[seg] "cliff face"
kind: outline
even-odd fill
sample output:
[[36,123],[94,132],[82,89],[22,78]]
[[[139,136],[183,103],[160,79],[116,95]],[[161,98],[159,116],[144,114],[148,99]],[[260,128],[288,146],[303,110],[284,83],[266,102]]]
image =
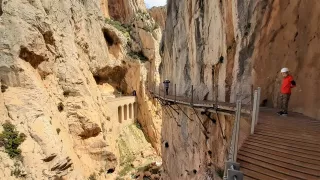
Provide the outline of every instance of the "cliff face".
[[161,6],[163,7],[154,7],[148,10],[148,11],[155,21],[160,25],[161,29],[163,29],[164,31],[167,14],[167,11],[166,6]]
[[[208,0],[198,1],[194,0],[184,1],[170,0],[167,6],[168,15],[164,35],[163,44],[160,48],[160,52],[163,56],[163,60],[160,66],[161,79],[169,79],[172,85],[177,83],[177,95],[191,97],[191,87],[194,86],[194,98],[202,100],[214,100],[232,102],[241,99],[244,104],[250,104],[252,87],[262,87],[262,94],[261,101],[267,99],[267,106],[276,107],[279,94],[281,77],[279,73],[280,69],[285,66],[290,68],[298,84],[297,88],[293,90],[292,100],[290,104],[291,109],[314,117],[319,118],[319,95],[315,94],[319,87],[316,78],[320,67],[317,59],[318,55],[315,47],[318,42],[317,28],[319,3],[315,1],[298,1],[292,2],[288,0],[249,1],[241,0],[214,1]],[[214,177],[208,170],[215,170],[222,167],[222,160],[226,155],[224,149],[226,144],[219,144],[222,139],[216,134],[210,134],[209,145],[214,144],[219,150],[209,158],[213,163],[213,167],[205,166],[208,162],[208,144],[194,145],[189,141],[206,142],[205,137],[194,130],[202,127],[193,128],[196,120],[177,123],[171,115],[164,120],[162,129],[163,143],[171,141],[168,148],[163,147],[163,158],[166,177],[180,179],[202,179],[206,177]],[[228,129],[232,129],[232,123],[226,123],[230,117],[226,117],[222,130],[228,138]],[[246,120],[241,120],[244,138],[248,132],[250,123]],[[192,152],[185,152],[179,149],[190,149],[186,146],[192,147]],[[190,117],[196,113],[185,110],[186,114]],[[210,129],[218,125],[211,126],[206,123],[205,128]],[[194,162],[203,168],[191,167]],[[180,117],[175,120],[187,120],[186,117]],[[209,121],[204,117],[200,117],[203,122]],[[181,166],[172,163],[182,162]],[[169,93],[173,94],[173,87]],[[196,116],[191,119],[200,119]]]
[[[142,149],[134,149],[131,144],[125,143],[119,144],[118,139],[120,135],[124,139],[131,139],[130,134],[127,129],[122,130],[120,124],[110,119],[111,113],[108,107],[108,98],[113,98],[118,90],[126,94],[131,94],[132,90],[137,90],[138,102],[141,106],[139,112],[149,112],[149,116],[141,119],[142,129],[149,135],[154,147],[159,147],[159,139],[161,120],[159,112],[154,122],[152,113],[158,111],[159,106],[144,93],[147,86],[147,80],[154,81],[154,77],[159,77],[156,64],[160,64],[159,55],[157,46],[159,39],[154,39],[162,36],[160,30],[154,29],[147,31],[136,28],[126,32],[116,29],[120,27],[110,23],[106,23],[100,9],[103,2],[87,1],[66,1],[54,2],[43,0],[35,1],[0,1],[0,73],[1,84],[0,108],[0,124],[8,121],[15,125],[18,131],[26,134],[27,138],[21,146],[23,161],[9,159],[5,153],[0,153],[0,157],[3,161],[0,165],[1,172],[0,176],[7,179],[15,179],[11,174],[15,169],[17,163],[27,179],[49,179],[57,177],[63,177],[69,179],[86,179],[95,173],[102,179],[115,179],[118,171],[124,168],[123,159],[127,156],[121,156],[121,147],[125,146],[129,153],[140,158]],[[144,157],[153,158],[157,157],[154,150],[140,135],[135,140],[140,146],[152,151]],[[132,1],[128,8],[133,8],[130,12],[135,12],[140,6],[144,10],[142,2]],[[121,7],[117,1],[104,1],[104,5],[111,2],[113,6]],[[110,15],[118,9],[108,8]],[[124,22],[133,14],[123,18]],[[129,47],[128,42],[134,45],[136,47]],[[139,55],[133,57],[129,52]],[[143,32],[151,38],[144,37]],[[144,58],[145,63],[139,59]]]
[[[238,95],[244,98],[249,97],[251,89],[251,70],[250,61],[248,60],[250,52],[248,47],[251,37],[244,38],[243,24],[247,23],[248,15],[252,13],[252,7],[239,0],[243,7],[236,6],[236,1],[189,1],[187,2],[169,1],[167,9],[168,11],[168,16],[164,40],[164,47],[162,48],[164,55],[162,70],[163,78],[167,78],[177,85],[177,94],[191,96],[191,85],[195,86],[195,98],[200,99],[216,99],[216,95],[219,101],[229,101],[234,102]],[[244,12],[243,8],[250,8]]]
[[318,49],[319,40],[319,14],[320,2],[315,0],[307,1],[292,1],[286,0],[282,1],[277,0],[270,1],[266,4],[264,12],[261,17],[262,23],[257,32],[260,32],[258,37],[254,45],[255,46],[252,58],[253,64],[253,68],[254,86],[262,86],[262,99],[267,99],[270,106],[277,106],[279,98],[279,89],[281,82],[281,76],[279,76],[279,72],[282,67],[288,67],[297,82],[297,86],[292,93],[290,105],[290,109],[316,118],[320,118],[319,101],[320,96],[318,92],[320,88],[319,79],[318,80],[320,65]]
[[105,16],[113,18],[115,20],[119,21],[123,23],[129,23],[138,11],[146,11],[146,7],[145,4],[143,0],[101,0],[101,4],[105,4],[101,6],[103,10],[106,7],[108,7],[108,14],[105,10]]

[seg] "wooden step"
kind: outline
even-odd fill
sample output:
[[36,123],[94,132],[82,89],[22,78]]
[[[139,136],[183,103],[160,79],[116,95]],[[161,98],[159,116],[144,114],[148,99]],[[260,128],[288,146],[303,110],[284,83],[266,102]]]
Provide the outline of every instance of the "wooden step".
[[256,129],[260,129],[265,130],[269,129],[274,131],[281,132],[286,131],[284,132],[289,132],[295,134],[307,134],[314,135],[319,132],[317,131],[319,130],[316,130],[320,128],[315,129],[317,128],[303,128],[299,129],[295,128],[283,127],[275,125],[260,125],[256,127]]
[[320,177],[320,171],[316,170],[314,170],[307,168],[303,167],[288,163],[285,163],[281,161],[277,160],[262,156],[257,155],[252,153],[242,152],[240,154],[239,152],[239,157],[237,158],[241,159],[241,157],[246,157],[261,161],[284,168],[305,174],[311,175],[313,176]]
[[320,152],[319,146],[318,145],[310,144],[304,142],[300,142],[292,140],[285,139],[273,137],[261,135],[262,134],[256,134],[254,135],[249,137],[249,138],[253,137],[254,138],[258,138],[271,141],[274,142],[281,142],[281,143],[283,142],[298,145],[296,146],[301,146],[309,149],[316,150]]
[[314,140],[306,139],[301,139],[301,138],[288,135],[271,132],[257,131],[255,131],[255,135],[256,134],[267,136],[271,136],[277,138],[292,140],[294,141],[308,143],[308,144],[319,145],[320,147],[320,142]]
[[[240,156],[237,158],[241,161],[247,162],[252,164],[259,165],[259,166],[264,168],[265,169],[269,169],[269,170],[279,174],[284,174],[288,176],[292,176],[294,177],[303,179],[308,180],[320,178],[320,177],[314,176],[296,171],[286,168],[266,162],[248,157],[244,156]],[[277,176],[275,177],[279,177],[281,176]],[[258,172],[260,172],[259,170]],[[264,172],[263,170],[262,172]]]
[[274,180],[278,178],[271,177],[260,173],[249,169],[247,169],[243,167],[242,166],[240,170],[244,173],[242,174],[246,175],[244,176],[244,180]]
[[[243,147],[239,153],[245,155],[249,153],[250,154],[258,155],[259,156],[269,158],[272,160],[279,161],[286,163],[291,164],[302,167],[314,170],[320,172],[320,165],[317,165],[311,164],[307,162],[300,161],[297,159],[289,159],[291,158],[295,158],[291,156],[289,158],[285,156],[274,155],[272,151],[265,152],[257,150],[253,148],[247,147],[244,148]],[[247,156],[249,156],[248,154]]]
[[293,151],[291,152],[301,153],[307,155],[311,158],[313,158],[320,161],[320,153],[315,151],[312,151],[300,148],[296,148],[290,145],[284,145],[280,143],[264,141],[262,140],[252,138],[248,138],[246,142],[248,142],[257,143],[269,146],[279,148],[284,150]]
[[285,153],[296,156],[307,159],[310,162],[314,162],[314,164],[320,164],[320,161],[316,159],[319,159],[319,157],[312,156],[297,152],[292,152],[294,151],[279,148],[273,147],[269,145],[265,145],[260,143],[254,143],[246,141],[245,142],[244,144],[247,145],[245,144],[256,146],[260,148],[264,148],[269,150],[273,150],[277,152]]
[[[252,162],[241,159],[238,159],[238,163],[239,161],[241,168],[241,172],[243,168],[244,169],[248,169],[252,171],[258,172],[260,174],[264,175],[264,177],[268,177],[267,176],[271,177],[276,180],[277,179],[286,180],[290,180],[295,179],[295,177],[290,175],[287,175],[277,171],[274,170],[276,169],[271,169],[267,168],[264,166],[258,161],[255,161],[253,164]],[[264,180],[264,178],[260,179],[259,177],[256,179]],[[246,175],[244,171],[243,171],[245,175]],[[250,176],[249,174],[248,176]]]
[[255,129],[260,130],[266,130],[278,132],[282,132],[291,133],[295,135],[297,135],[298,133],[298,135],[302,134],[307,135],[318,135],[316,134],[320,132],[320,131],[310,128],[306,129],[307,128],[301,129],[297,129],[295,128],[289,129],[289,127],[281,127],[276,125],[270,126],[272,125],[268,126],[264,125],[260,125]]
[[275,150],[277,149],[263,148],[258,145],[256,145],[244,144],[241,149],[240,151],[241,153],[242,149],[249,149],[247,150],[253,149],[257,151],[261,151],[261,152],[276,156],[279,156],[287,159],[294,160],[309,164],[312,166],[314,166],[314,169],[319,169],[320,167],[320,162],[312,159],[307,159],[303,157],[297,156],[290,153],[282,152]]

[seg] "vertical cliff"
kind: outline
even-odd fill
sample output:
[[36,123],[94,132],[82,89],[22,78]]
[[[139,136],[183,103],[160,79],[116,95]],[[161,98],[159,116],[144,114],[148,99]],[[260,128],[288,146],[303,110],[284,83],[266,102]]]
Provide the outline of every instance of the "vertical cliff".
[[[262,86],[262,101],[266,102],[269,107],[277,107],[281,77],[279,73],[281,67],[288,66],[298,83],[297,88],[293,90],[292,100],[290,104],[291,109],[311,116],[319,118],[318,101],[319,95],[315,94],[319,87],[316,79],[320,65],[317,60],[318,55],[315,50],[318,39],[318,32],[317,25],[319,20],[317,10],[320,6],[317,1],[298,1],[292,2],[288,0],[260,0],[256,1],[234,0],[218,1],[204,0],[200,1],[194,0],[182,1],[170,0],[167,6],[167,18],[163,44],[160,48],[160,53],[164,57],[160,67],[161,79],[169,79],[172,84],[177,84],[177,95],[191,97],[191,86],[194,86],[194,98],[201,100],[216,100],[226,102],[234,102],[241,99],[244,104],[250,104],[252,87]],[[197,118],[203,122],[210,121],[205,117],[197,117],[195,112],[185,109],[186,114],[193,118],[189,119],[180,113],[179,117],[167,116],[164,120],[162,130],[163,138],[162,145],[165,176],[172,179],[202,179],[216,177],[210,171],[215,171],[222,167],[222,162],[226,154],[224,150],[229,138],[228,130],[232,129],[232,121],[233,117],[227,116],[220,118],[223,129],[218,128],[216,134],[210,134],[207,140],[201,131],[201,124],[195,126]],[[244,133],[242,137],[246,136],[250,122],[244,119],[240,121]],[[213,145],[220,150],[208,157],[209,145]],[[204,124],[204,128],[213,129],[220,124],[217,121],[216,125]],[[219,132],[226,135],[226,140],[221,139]],[[212,163],[211,168],[207,165],[210,159]],[[173,94],[173,88],[168,92]],[[191,142],[199,144],[193,146]],[[195,161],[196,167],[192,167]],[[165,147],[167,141],[169,146]]]
[[[108,0],[108,8],[109,16],[113,18],[115,20],[119,21],[123,23],[129,23],[138,11],[146,11],[146,7],[145,4],[143,0]],[[105,0],[101,0],[103,1]]]
[[[0,102],[0,121],[1,125],[6,121],[12,123],[18,131],[24,133],[27,137],[21,146],[23,161],[19,159],[10,159],[6,153],[0,153],[1,163],[0,162],[1,177],[8,179],[24,177],[28,179],[52,179],[56,178],[77,179],[87,179],[94,176],[104,179],[114,179],[119,175],[123,176],[130,172],[124,170],[131,163],[142,158],[141,152],[146,150],[152,152],[143,155],[146,159],[150,158],[155,160],[157,156],[150,143],[159,150],[161,119],[161,113],[154,115],[159,109],[158,104],[150,99],[147,93],[148,82],[155,81],[160,78],[157,67],[160,63],[158,45],[161,36],[160,29],[154,27],[154,22],[146,12],[143,1],[88,1],[71,0],[67,1],[53,2],[45,0],[25,1],[6,1],[0,1],[0,83],[1,87]],[[110,112],[108,98],[114,98],[118,91],[131,95],[132,90],[137,90],[139,109],[137,118],[141,122],[143,131],[151,137],[148,143],[145,137],[141,135],[142,131],[133,124],[129,127],[123,127],[117,122],[110,118],[114,112]],[[106,17],[119,17],[121,21],[133,22],[130,26],[125,26],[118,22],[106,20],[101,11],[102,6]],[[116,16],[118,7],[122,7],[122,2],[128,10]],[[21,169],[22,173],[14,177],[11,173]],[[132,142],[140,143],[138,149],[134,148]],[[137,169],[144,162],[135,163]],[[123,140],[131,139],[131,144],[126,141],[122,144]],[[126,161],[127,155],[134,158]],[[134,14],[141,8],[140,14]],[[147,111],[147,116],[141,113]],[[127,149],[124,155],[122,149]],[[1,141],[1,150],[4,148]]]
[[288,67],[297,82],[297,86],[293,91],[290,104],[290,109],[316,118],[320,118],[320,113],[319,108],[320,104],[318,91],[320,87],[318,78],[320,69],[318,48],[319,40],[319,14],[320,2],[315,0],[307,1],[302,0],[296,1],[283,0],[285,1],[273,0],[266,3],[261,17],[262,23],[258,30],[257,28],[258,37],[254,45],[255,46],[252,58],[253,62],[253,68],[254,86],[262,86],[262,99],[268,99],[268,106],[277,106],[279,99],[279,89],[281,81],[281,76],[279,76],[279,72],[282,67]]
[[167,14],[166,6],[163,6],[159,7],[153,7],[150,9],[148,11],[155,21],[160,25],[161,29],[164,29],[165,27],[165,25]]

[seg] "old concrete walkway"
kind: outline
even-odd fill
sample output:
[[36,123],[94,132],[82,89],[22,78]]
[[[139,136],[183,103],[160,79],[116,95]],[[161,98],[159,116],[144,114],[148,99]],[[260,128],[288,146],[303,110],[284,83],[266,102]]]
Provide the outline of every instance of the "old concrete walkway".
[[112,112],[110,116],[111,121],[119,121],[117,122],[122,123],[125,121],[129,120],[132,122],[134,119],[135,121],[136,113],[136,97],[134,96],[125,96],[123,97],[114,98],[110,98],[104,99],[107,101],[107,105],[108,109]]

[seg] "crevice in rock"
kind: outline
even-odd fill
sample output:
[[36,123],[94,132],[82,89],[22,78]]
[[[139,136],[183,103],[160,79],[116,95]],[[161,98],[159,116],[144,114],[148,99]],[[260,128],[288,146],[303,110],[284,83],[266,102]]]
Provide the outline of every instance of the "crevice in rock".
[[47,157],[43,159],[41,159],[45,162],[49,162],[53,160],[57,155],[55,152],[54,154],[52,154]]
[[47,31],[42,34],[46,44],[54,45],[55,43],[55,38],[54,40],[52,31]]
[[3,13],[2,6],[2,0],[0,0],[0,17]]
[[62,102],[60,102],[57,107],[59,112],[62,112],[64,110],[64,106]]
[[108,47],[109,53],[113,55],[114,57],[118,58],[121,50],[121,41],[119,37],[118,37],[116,33],[108,29],[104,28],[103,27],[102,31],[106,42]]
[[36,69],[39,65],[40,64],[44,61],[46,61],[46,58],[42,56],[35,53],[36,52],[31,51],[27,48],[23,46],[20,47],[20,51],[19,58],[20,58],[30,63],[32,67]]

